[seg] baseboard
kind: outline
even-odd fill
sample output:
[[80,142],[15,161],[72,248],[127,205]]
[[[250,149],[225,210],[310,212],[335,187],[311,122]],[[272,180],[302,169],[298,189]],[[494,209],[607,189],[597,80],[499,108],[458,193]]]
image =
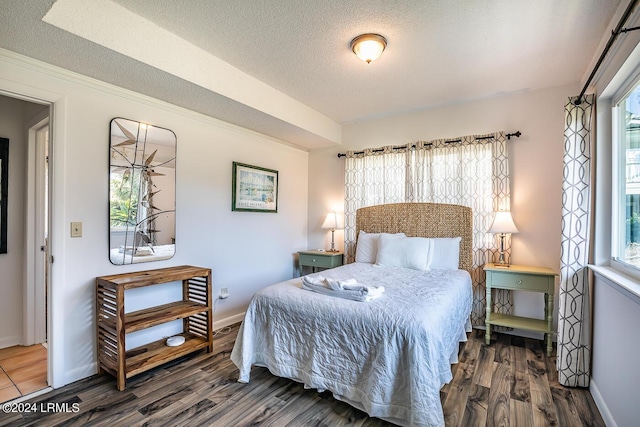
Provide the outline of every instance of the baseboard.
[[63,385],[66,385],[94,375],[98,372],[98,366],[97,362],[94,362],[65,372],[65,377]]
[[217,330],[234,324],[243,321],[246,312],[242,312],[235,315],[230,316],[223,319],[215,320],[214,318],[213,329]]
[[13,405],[14,404],[26,401],[36,397],[47,393],[54,390],[53,389],[53,388],[49,386],[45,388],[23,396],[21,396],[10,401]]
[[0,349],[14,346],[19,345],[22,343],[21,336],[14,336],[10,337],[0,338]]
[[[65,372],[65,376],[64,385],[83,379],[96,374],[98,367],[97,361],[96,362]],[[245,312],[243,312],[215,321],[214,322],[214,331],[240,322],[244,319]]]
[[601,394],[600,393],[594,380],[591,378],[589,390],[607,427],[617,427],[617,424],[608,408],[608,407]]

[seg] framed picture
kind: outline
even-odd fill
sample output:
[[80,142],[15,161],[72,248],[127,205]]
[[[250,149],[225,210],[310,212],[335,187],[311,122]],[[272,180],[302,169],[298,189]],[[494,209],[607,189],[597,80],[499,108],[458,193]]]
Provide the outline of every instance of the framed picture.
[[268,212],[277,213],[278,187],[278,171],[245,164],[236,162],[233,162],[232,191],[232,211],[263,212]]
[[7,212],[8,194],[8,163],[9,139],[4,138],[0,138],[0,254],[7,253],[7,222],[8,216]]

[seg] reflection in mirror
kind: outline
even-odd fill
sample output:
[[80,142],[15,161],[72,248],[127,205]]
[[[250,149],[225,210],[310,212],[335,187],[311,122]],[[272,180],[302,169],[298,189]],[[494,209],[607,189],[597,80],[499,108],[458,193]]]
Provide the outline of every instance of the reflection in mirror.
[[114,264],[119,265],[161,260],[171,258],[175,252],[175,179],[176,135],[170,130],[122,118],[116,118],[111,121],[110,130],[110,185],[109,189],[110,229],[110,261]]

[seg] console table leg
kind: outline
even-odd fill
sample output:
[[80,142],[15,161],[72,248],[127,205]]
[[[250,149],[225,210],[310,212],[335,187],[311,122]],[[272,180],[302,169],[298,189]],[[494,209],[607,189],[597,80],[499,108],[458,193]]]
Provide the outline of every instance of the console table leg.
[[490,344],[491,332],[491,324],[487,322],[490,318],[491,308],[492,303],[491,298],[491,288],[487,285],[486,292],[486,319],[485,323],[486,327],[485,340],[485,344],[488,345]]
[[[546,314],[547,326],[548,330],[551,331],[553,326],[553,316],[554,298],[553,294],[545,294],[546,299],[545,303],[545,310]],[[552,349],[552,341],[553,333],[546,333],[547,355],[551,357]]]

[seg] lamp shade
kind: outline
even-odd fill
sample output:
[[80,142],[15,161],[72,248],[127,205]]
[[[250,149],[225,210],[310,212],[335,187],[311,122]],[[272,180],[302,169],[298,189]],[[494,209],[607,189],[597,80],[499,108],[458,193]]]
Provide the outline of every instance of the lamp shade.
[[344,219],[343,215],[336,212],[331,212],[327,214],[327,215],[321,227],[321,228],[334,230],[339,229],[344,229]]
[[362,34],[362,35],[355,37],[350,44],[352,50],[358,58],[368,63],[380,57],[383,51],[386,47],[387,41],[383,36],[376,34]]
[[512,234],[514,233],[518,233],[518,230],[514,223],[509,211],[497,211],[494,218],[493,222],[489,228],[488,233],[508,233]]

